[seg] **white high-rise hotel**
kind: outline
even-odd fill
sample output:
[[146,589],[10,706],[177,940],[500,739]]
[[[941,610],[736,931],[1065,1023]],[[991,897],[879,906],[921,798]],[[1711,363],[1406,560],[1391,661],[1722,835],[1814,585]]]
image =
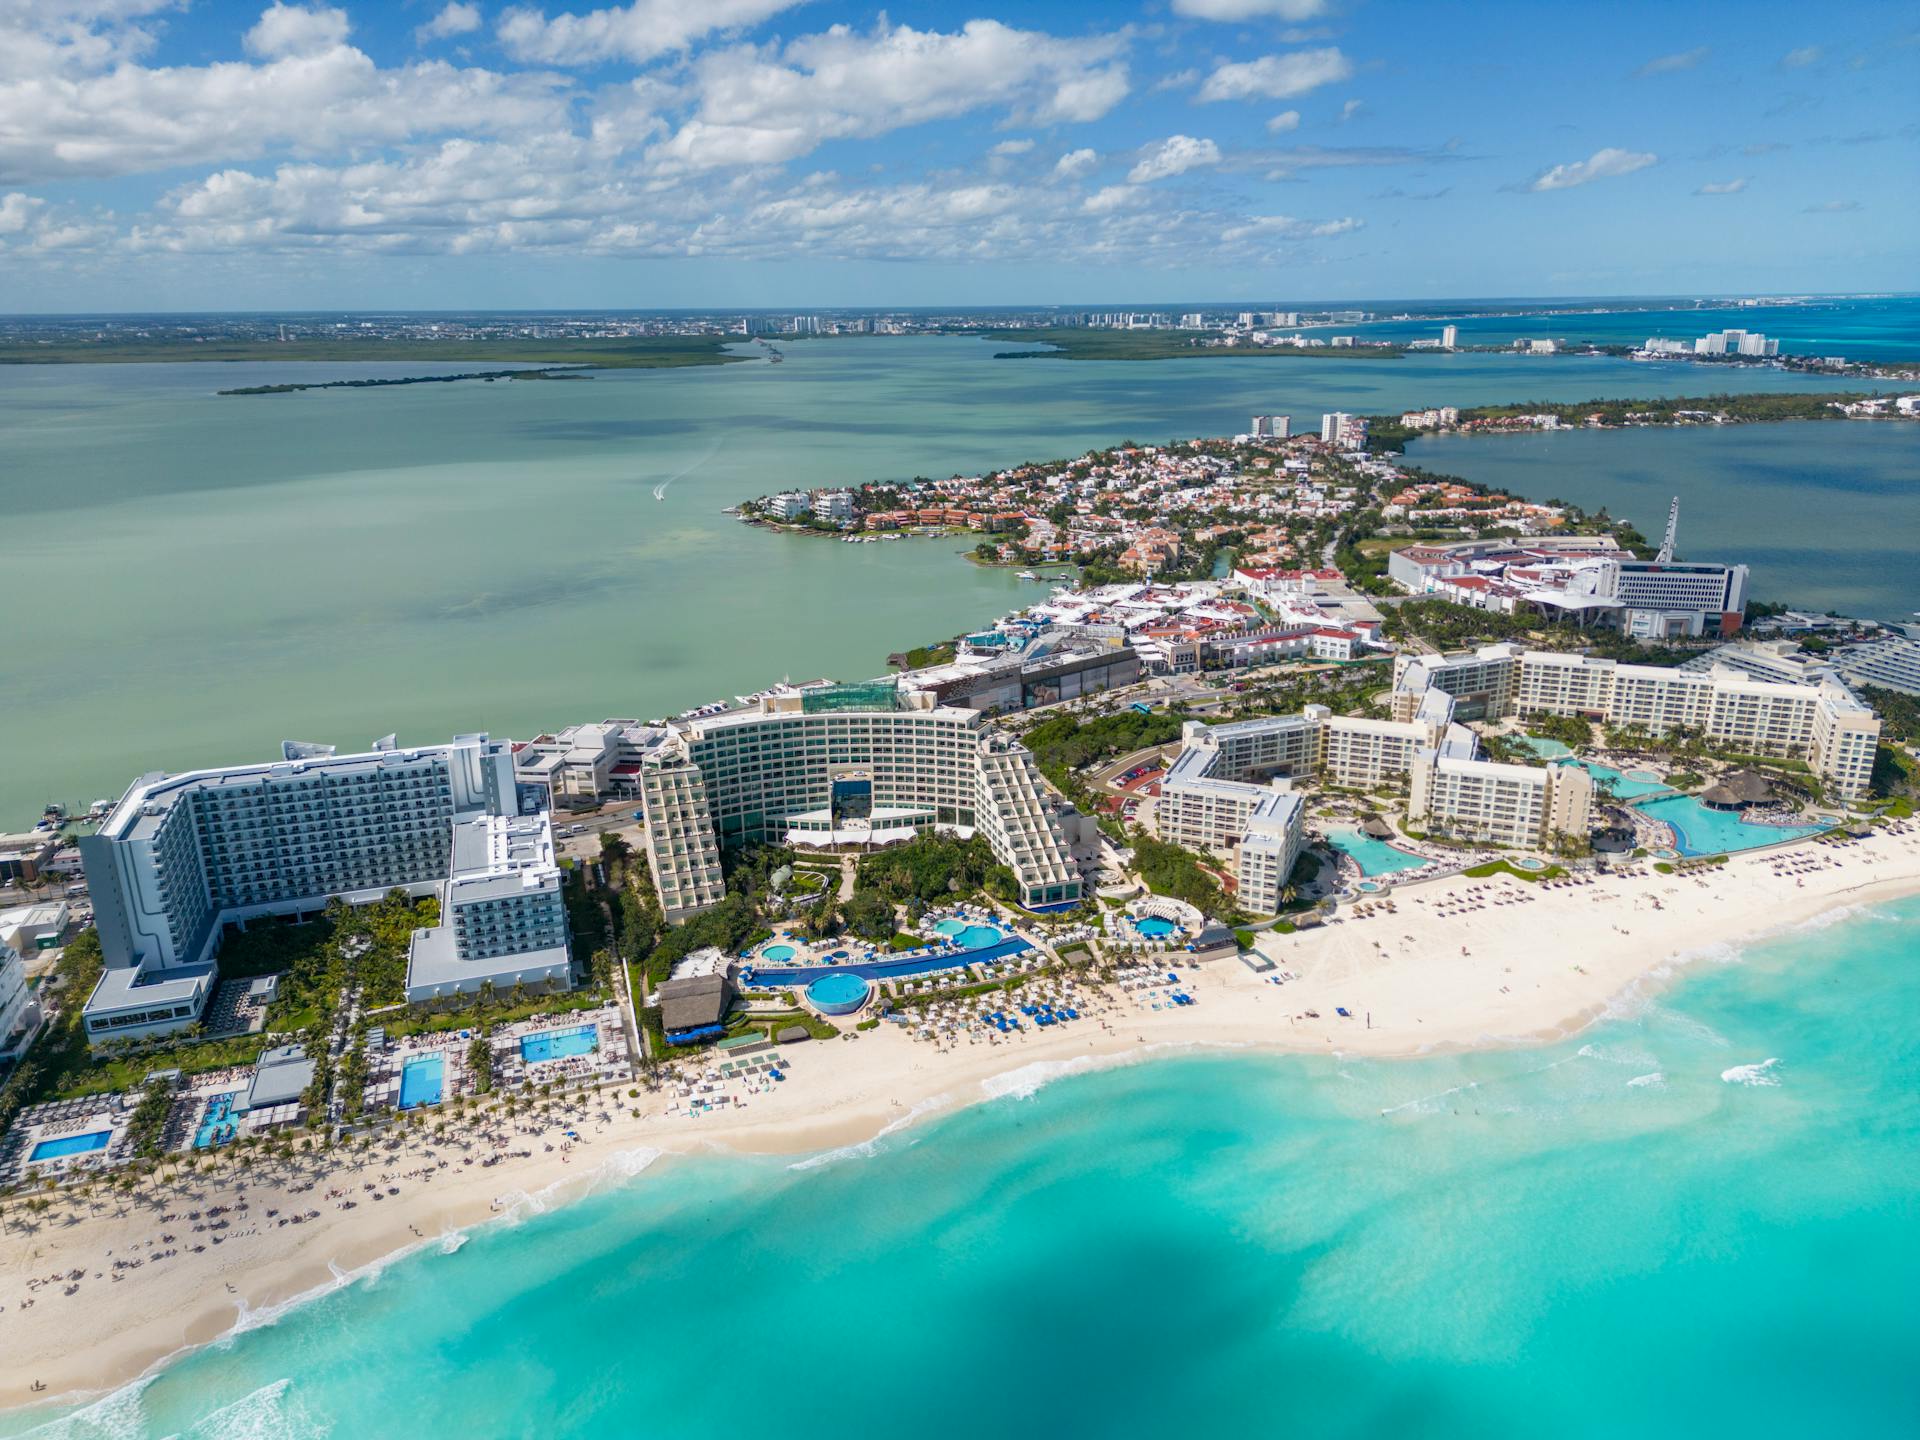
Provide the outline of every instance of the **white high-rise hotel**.
[[770,696],[751,709],[677,724],[668,738],[641,766],[649,861],[667,919],[677,921],[711,907],[725,897],[721,847],[757,842],[798,845],[887,844],[931,829],[985,837],[998,860],[1014,871],[1023,905],[1036,909],[1077,903],[1082,886],[1059,811],[1048,797],[1029,753],[1013,740],[982,728],[982,716],[970,710],[915,705],[916,696],[879,682]]
[[415,933],[408,977],[409,999],[527,981],[566,984],[569,968],[564,912],[549,823],[544,815],[519,816],[510,746],[473,734],[449,745],[308,758],[143,778],[130,787],[98,833],[80,842],[106,967],[83,1012],[90,1042],[183,1029],[198,1018],[217,980],[216,955],[224,927],[262,916],[316,913],[333,896],[369,903],[392,889],[442,896],[441,926]]

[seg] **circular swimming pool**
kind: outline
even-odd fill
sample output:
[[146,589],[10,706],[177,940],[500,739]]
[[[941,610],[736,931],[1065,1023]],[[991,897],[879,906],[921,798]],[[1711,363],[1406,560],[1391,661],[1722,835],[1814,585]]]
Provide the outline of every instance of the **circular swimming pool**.
[[1546,868],[1546,862],[1536,857],[1527,856],[1514,859],[1511,863],[1517,868],[1526,871],[1538,871]]
[[1363,880],[1357,886],[1358,890],[1365,893],[1378,893],[1384,888],[1379,882],[1371,880]]
[[996,928],[988,925],[972,924],[952,933],[948,937],[953,944],[964,950],[980,949],[997,943],[1004,938],[1003,932]]
[[1175,933],[1180,928],[1175,922],[1160,916],[1146,916],[1137,918],[1134,923],[1137,931],[1146,938],[1164,938]]
[[949,918],[939,921],[934,927],[936,933],[949,938],[956,936],[968,928],[967,922],[956,918]]
[[824,1015],[844,1015],[858,1011],[868,998],[871,990],[870,982],[859,976],[845,972],[835,972],[819,978],[808,985],[805,992],[809,1002]]
[[1658,859],[1671,860],[1679,858],[1678,850],[1670,848],[1659,848],[1652,851],[1653,856]]
[[1642,769],[1624,771],[1623,778],[1630,781],[1649,784],[1663,783],[1663,777],[1655,772]]
[[776,944],[765,947],[760,953],[761,960],[770,964],[780,965],[790,962],[797,954],[795,946],[784,944]]

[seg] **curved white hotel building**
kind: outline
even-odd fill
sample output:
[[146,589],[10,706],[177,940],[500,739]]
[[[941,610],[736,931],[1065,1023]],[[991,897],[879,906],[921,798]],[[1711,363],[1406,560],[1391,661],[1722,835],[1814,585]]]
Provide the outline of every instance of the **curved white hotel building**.
[[669,737],[641,766],[649,859],[666,917],[675,922],[712,906],[724,897],[721,848],[760,842],[804,846],[891,843],[928,830],[982,836],[1017,878],[1022,903],[1033,910],[1072,904],[1081,899],[1081,882],[1057,808],[1048,796],[1028,752],[1012,739],[984,729],[974,711],[932,706],[884,681],[768,696],[749,709],[675,724]]

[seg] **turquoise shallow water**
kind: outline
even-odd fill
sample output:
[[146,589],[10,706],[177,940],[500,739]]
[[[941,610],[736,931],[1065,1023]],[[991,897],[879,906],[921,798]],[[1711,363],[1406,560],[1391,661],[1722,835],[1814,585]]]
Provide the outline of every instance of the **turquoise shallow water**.
[[798,1168],[773,1159],[706,1158],[659,1167],[586,1200],[404,1260],[64,1419],[0,1421],[0,1434],[78,1439],[152,1437],[626,1436],[661,1434],[941,1437],[1262,1433],[1312,1437],[1911,1436],[1920,1426],[1917,1224],[1920,1212],[1920,902],[1906,902],[1700,964],[1679,986],[1553,1048],[1403,1061],[1190,1057],[1070,1078],[902,1132],[863,1153]]
[[1328,831],[1328,840],[1331,845],[1356,861],[1365,876],[1385,875],[1420,867],[1428,863],[1422,858],[1383,841],[1366,835],[1355,829],[1333,829]]
[[1819,832],[1825,826],[1781,826],[1747,823],[1739,813],[1711,809],[1692,796],[1681,795],[1665,799],[1647,801],[1638,806],[1641,812],[1674,828],[1679,840],[1678,853],[1690,856],[1733,852],[1786,841]]

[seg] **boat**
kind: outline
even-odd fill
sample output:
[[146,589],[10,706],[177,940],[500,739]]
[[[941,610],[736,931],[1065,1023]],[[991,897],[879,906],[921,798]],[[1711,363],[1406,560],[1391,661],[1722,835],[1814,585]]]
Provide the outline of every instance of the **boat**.
[[1036,581],[1041,578],[1029,569],[1018,572],[1017,578],[1030,581]]

